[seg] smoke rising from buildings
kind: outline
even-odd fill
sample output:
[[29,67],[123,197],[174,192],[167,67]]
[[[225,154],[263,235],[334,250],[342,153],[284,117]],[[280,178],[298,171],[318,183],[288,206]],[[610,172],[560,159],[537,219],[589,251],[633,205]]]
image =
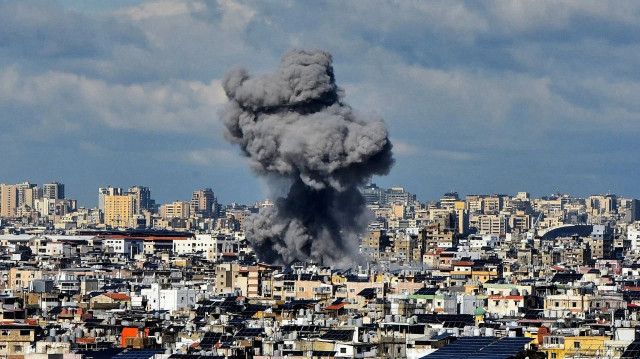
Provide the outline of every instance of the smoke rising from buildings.
[[276,264],[289,264],[294,261],[316,260],[335,265],[351,265],[357,254],[357,235],[365,229],[370,218],[359,188],[370,176],[387,174],[393,163],[390,143],[386,126],[381,119],[367,117],[356,112],[342,101],[342,91],[335,83],[331,55],[326,51],[294,49],[284,54],[276,72],[251,78],[245,69],[231,70],[222,83],[230,102],[222,113],[227,130],[226,139],[240,146],[255,172],[268,178],[288,179],[290,186],[287,193],[274,201],[275,205],[245,219],[246,235],[261,260]]

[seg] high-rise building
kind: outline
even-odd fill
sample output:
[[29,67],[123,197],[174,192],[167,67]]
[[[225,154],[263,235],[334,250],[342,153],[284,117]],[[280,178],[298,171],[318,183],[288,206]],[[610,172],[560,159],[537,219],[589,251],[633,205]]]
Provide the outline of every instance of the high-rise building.
[[190,202],[190,209],[191,213],[201,215],[206,218],[214,216],[217,201],[211,188],[206,188],[206,189],[195,191],[193,193]]
[[28,182],[24,182],[16,185],[17,191],[18,203],[18,207],[25,207],[34,208],[34,201],[39,198],[37,184],[32,184]]
[[395,204],[393,203],[399,204],[412,205],[416,200],[416,195],[407,192],[401,187],[393,187],[387,190],[387,199],[388,203]]
[[108,196],[118,196],[122,195],[122,188],[114,188],[110,186],[107,187],[99,188],[99,200],[98,207],[101,211],[105,212],[105,197]]
[[478,218],[478,233],[483,234],[498,235],[507,233],[507,220],[505,216],[501,215],[479,215]]
[[605,195],[593,195],[589,197],[586,201],[587,210],[592,214],[596,215],[611,214],[617,212],[617,199],[616,195],[610,194]]
[[151,200],[150,191],[148,187],[139,186],[135,186],[128,189],[128,195],[134,196],[136,199],[136,207],[133,211],[137,214],[141,214],[144,209],[150,212],[153,212],[155,208],[155,202],[152,198]]
[[177,201],[172,203],[166,204],[160,207],[160,216],[165,219],[178,218],[182,219],[186,219],[190,217],[190,203],[183,201]]
[[135,202],[136,200],[134,196],[124,195],[105,195],[105,203],[104,224],[113,228],[120,227],[127,227],[129,224],[129,220],[134,216]]
[[633,199],[619,198],[619,203],[617,211],[621,216],[621,221],[627,223],[631,223],[640,220],[640,201],[637,199]]
[[18,204],[17,186],[15,185],[0,184],[0,217],[11,218],[16,216],[16,211]]
[[367,205],[378,205],[383,206],[387,204],[387,190],[383,188],[377,187],[374,183],[369,183],[366,187],[362,189],[362,194],[364,198]]
[[64,199],[65,197],[65,185],[57,182],[53,182],[53,183],[44,184],[43,187],[43,198],[56,199]]
[[361,190],[363,196],[367,205],[373,205],[386,206],[390,204],[401,204],[409,206],[414,204],[416,197],[415,195],[407,192],[401,187],[393,187],[389,189],[379,188],[375,184],[371,184]]
[[440,204],[441,208],[448,209],[454,209],[457,201],[458,203],[460,200],[457,192],[453,191],[452,192],[446,193],[444,195],[440,200]]

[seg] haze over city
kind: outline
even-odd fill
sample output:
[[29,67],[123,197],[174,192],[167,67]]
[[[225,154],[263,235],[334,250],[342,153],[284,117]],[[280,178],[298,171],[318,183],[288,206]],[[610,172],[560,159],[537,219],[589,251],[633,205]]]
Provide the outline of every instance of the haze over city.
[[611,6],[603,2],[384,2],[372,7],[370,1],[318,2],[63,1],[40,2],[5,1],[0,4],[0,150],[3,154],[2,183],[59,181],[67,184],[67,195],[88,206],[96,206],[96,187],[148,185],[159,203],[188,198],[195,188],[213,187],[222,202],[250,203],[270,196],[264,184],[253,174],[239,150],[224,140],[219,110],[227,100],[221,84],[225,72],[241,65],[257,76],[277,68],[281,55],[291,48],[321,48],[332,54],[334,70],[346,102],[357,111],[386,120],[397,163],[388,176],[373,179],[382,186],[401,185],[423,200],[437,199],[450,189],[463,193],[515,193],[525,190],[538,197],[559,191],[577,196],[608,193],[638,198],[638,159],[640,123],[638,118],[638,3]]

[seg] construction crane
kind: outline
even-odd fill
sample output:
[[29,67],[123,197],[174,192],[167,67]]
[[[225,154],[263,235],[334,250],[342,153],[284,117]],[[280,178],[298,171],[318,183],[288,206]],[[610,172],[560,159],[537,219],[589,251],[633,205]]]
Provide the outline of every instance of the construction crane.
[[544,212],[540,212],[533,226],[527,233],[527,240],[533,240],[537,234],[540,225],[540,221],[542,217],[543,213]]

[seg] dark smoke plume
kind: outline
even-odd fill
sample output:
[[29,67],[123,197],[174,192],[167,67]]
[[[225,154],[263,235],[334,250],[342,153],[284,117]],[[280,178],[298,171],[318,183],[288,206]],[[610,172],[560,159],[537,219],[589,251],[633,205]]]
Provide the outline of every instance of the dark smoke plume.
[[279,68],[275,72],[251,78],[245,69],[232,70],[226,76],[222,85],[230,101],[223,113],[228,140],[239,145],[249,159],[252,169],[261,175],[289,180],[290,187],[287,194],[275,200],[275,205],[245,219],[246,235],[260,259],[271,263],[287,265],[295,261],[314,260],[336,265],[352,265],[357,252],[357,235],[365,229],[368,218],[364,200],[358,188],[373,175],[387,174],[393,163],[390,143],[386,126],[382,120],[366,118],[341,101],[342,91],[335,83],[331,54],[318,50],[292,50],[283,55]]

